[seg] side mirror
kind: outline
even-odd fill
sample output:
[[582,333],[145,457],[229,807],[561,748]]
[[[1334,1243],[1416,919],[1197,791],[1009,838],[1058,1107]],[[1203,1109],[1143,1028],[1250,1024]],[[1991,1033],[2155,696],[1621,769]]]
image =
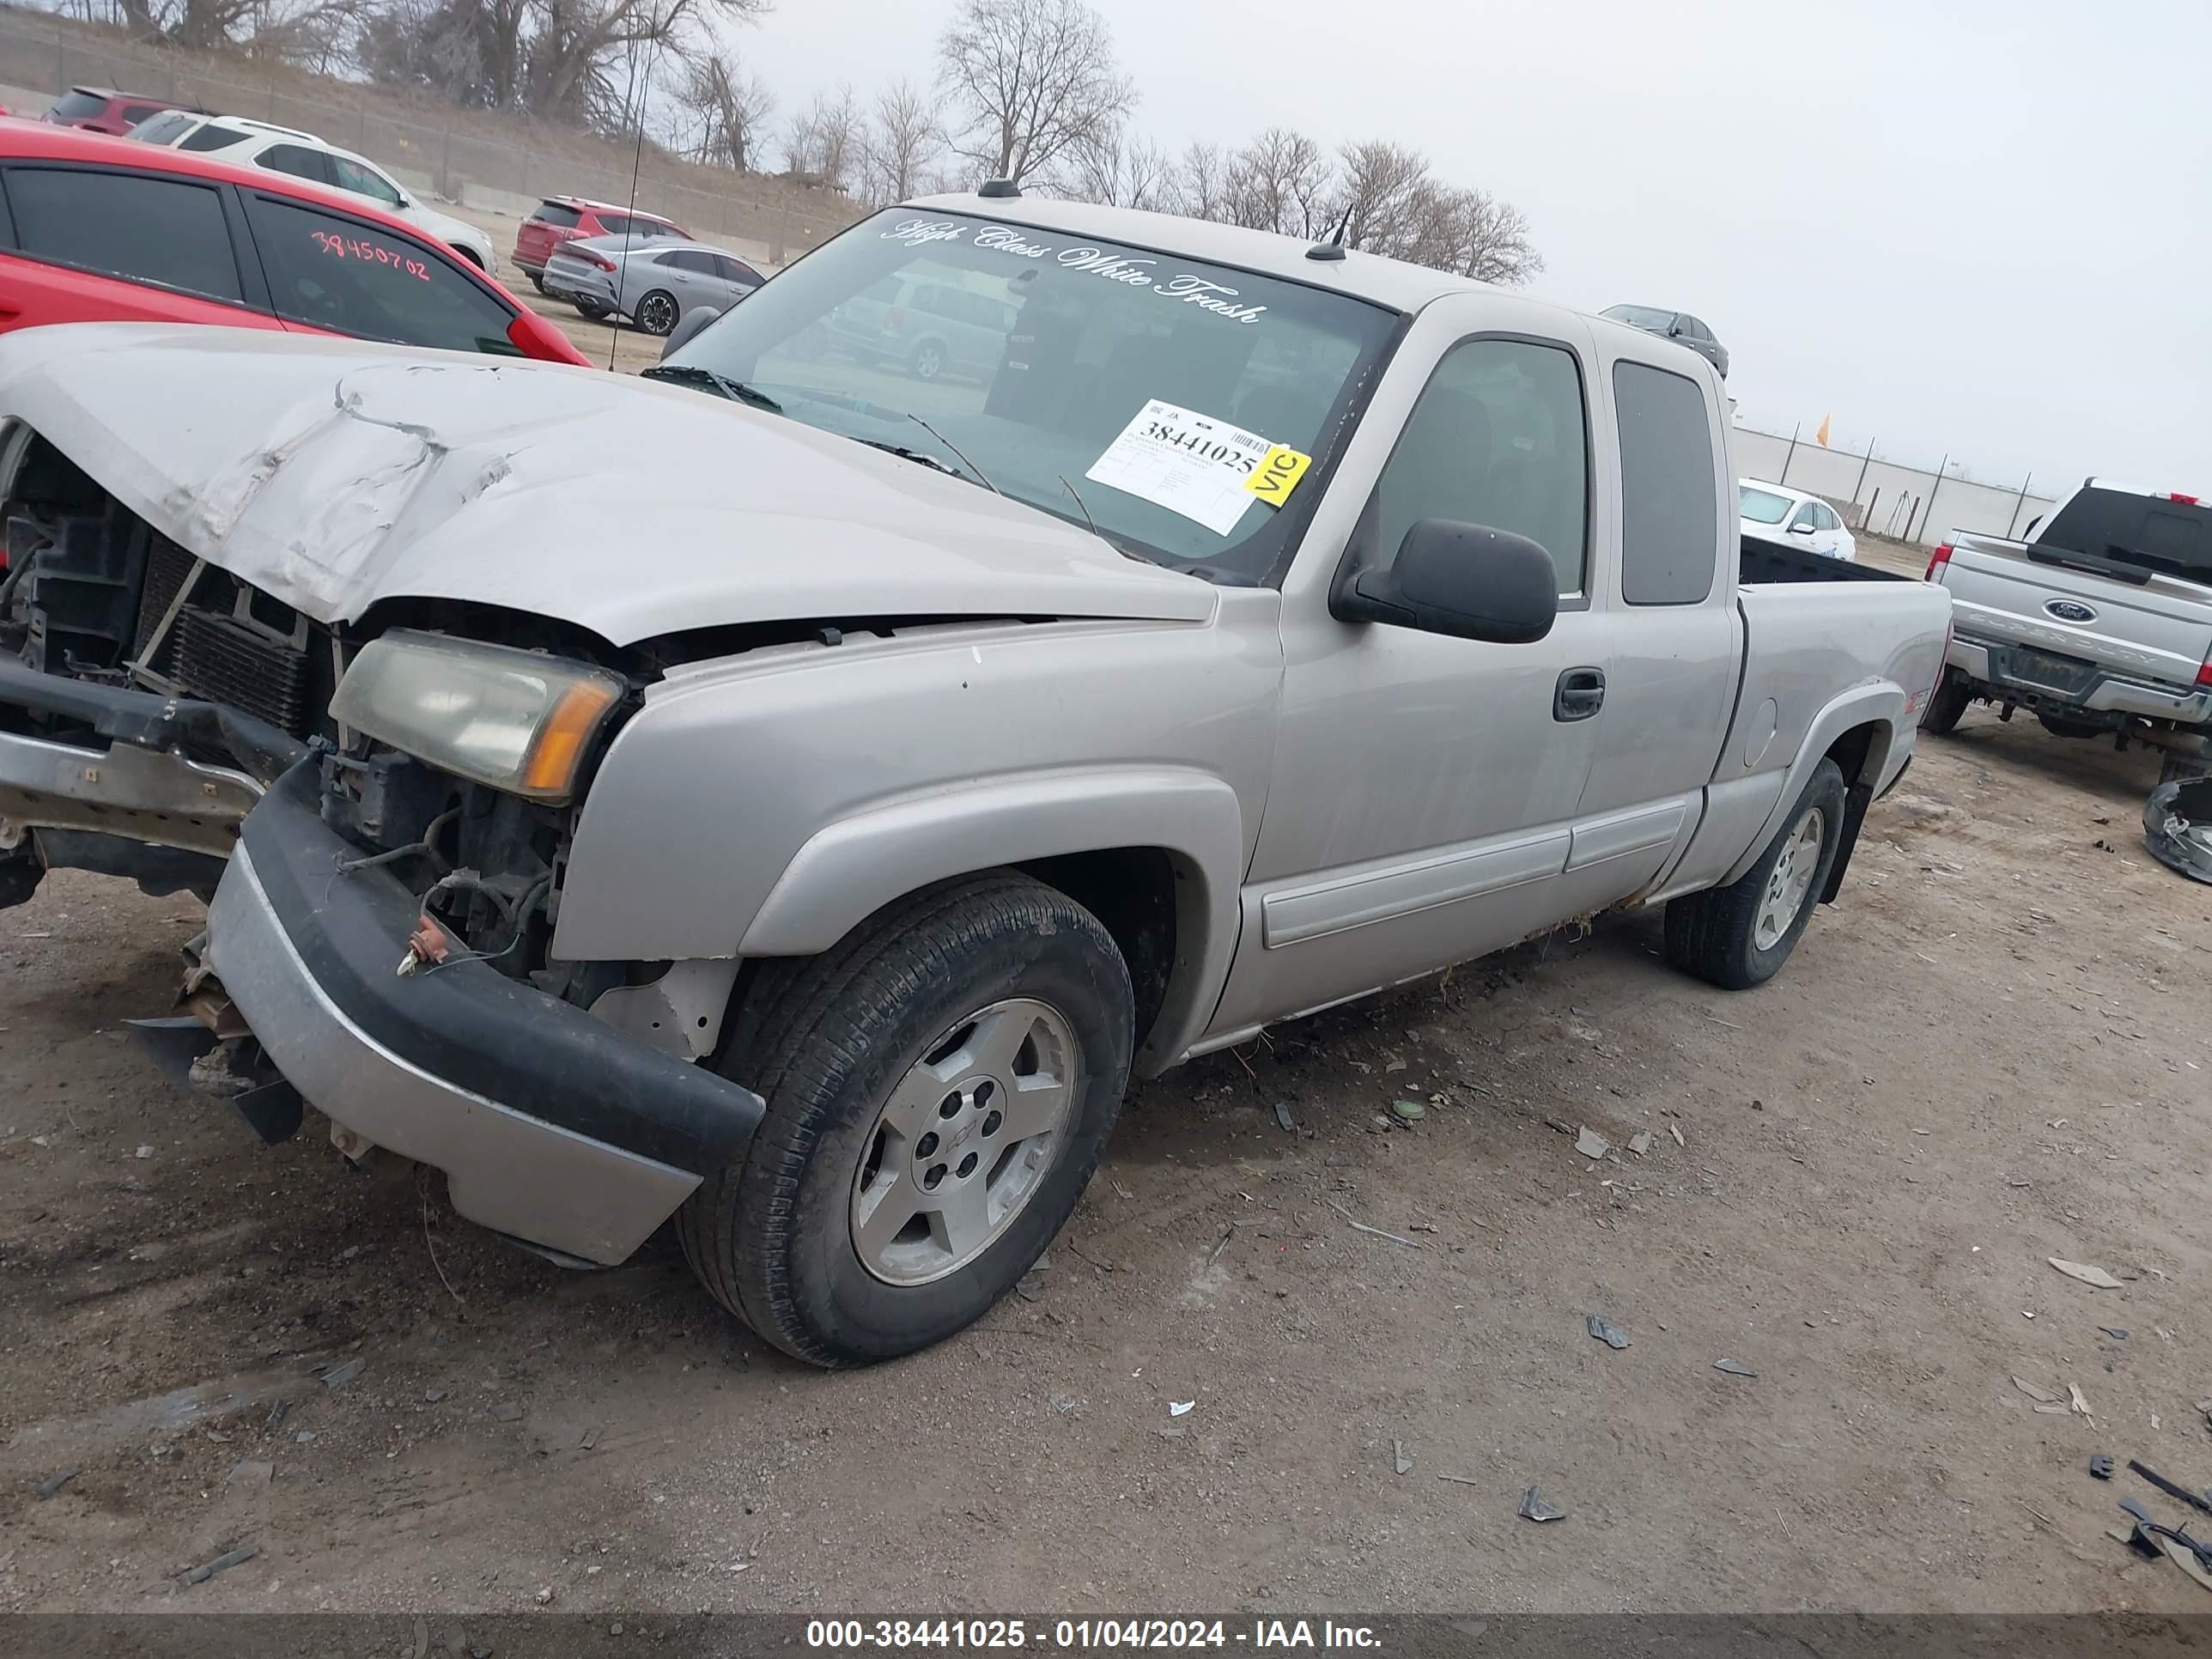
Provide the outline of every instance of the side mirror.
[[1789,526],[1788,533],[1795,535],[1803,535],[1809,536],[1814,533],[1814,526],[1808,523],[1794,523]]
[[1498,643],[1525,643],[1544,639],[1554,623],[1558,606],[1557,578],[1552,556],[1530,538],[1486,526],[1434,519],[1418,521],[1408,529],[1390,568],[1362,570],[1333,598],[1332,611],[1341,620],[1370,622]]
[[721,313],[719,308],[701,306],[684,314],[665,338],[659,356],[665,362],[672,352],[687,343],[718,319]]

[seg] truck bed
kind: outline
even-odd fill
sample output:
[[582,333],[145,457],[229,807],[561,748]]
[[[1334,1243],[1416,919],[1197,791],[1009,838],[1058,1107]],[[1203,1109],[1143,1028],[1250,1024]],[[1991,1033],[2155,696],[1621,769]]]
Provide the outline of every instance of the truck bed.
[[1782,542],[1743,534],[1740,539],[1740,583],[1747,586],[1808,582],[1894,581],[1916,580],[1869,565],[1827,557]]

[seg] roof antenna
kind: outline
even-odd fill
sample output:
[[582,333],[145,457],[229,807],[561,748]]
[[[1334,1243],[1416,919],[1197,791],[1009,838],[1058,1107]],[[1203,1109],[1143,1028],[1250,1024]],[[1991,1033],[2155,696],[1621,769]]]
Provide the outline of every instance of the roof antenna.
[[1307,249],[1305,256],[1309,259],[1323,262],[1340,261],[1346,258],[1343,244],[1353,209],[1348,203],[1334,231],[1327,240],[1315,243]]
[[[623,287],[629,275],[627,261],[635,237],[635,209],[645,136],[645,103],[649,94],[651,65],[647,68],[645,95],[639,95],[636,61],[633,57],[629,91],[625,99],[627,104],[631,96],[637,96],[635,113],[637,131],[623,247],[623,267],[616,280],[615,299],[618,308],[610,313],[611,333],[608,372],[614,373],[620,332],[619,307]],[[659,48],[656,44],[651,55],[657,60]]]

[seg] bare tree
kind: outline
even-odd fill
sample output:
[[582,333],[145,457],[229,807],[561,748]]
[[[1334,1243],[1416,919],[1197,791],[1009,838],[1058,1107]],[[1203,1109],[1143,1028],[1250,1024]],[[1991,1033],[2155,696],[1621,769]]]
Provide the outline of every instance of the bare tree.
[[1273,127],[1231,154],[1224,173],[1219,216],[1235,224],[1310,240],[1324,235],[1331,219],[1332,196],[1337,184],[1334,167],[1320,144],[1305,134]]
[[705,52],[684,66],[678,90],[684,105],[696,112],[698,124],[687,151],[692,160],[745,172],[754,170],[762,131],[774,106],[774,94],[759,76],[744,71],[734,52],[719,49]]
[[1528,239],[1527,218],[1520,210],[1476,188],[1431,185],[1419,193],[1413,207],[1413,234],[1399,256],[1440,270],[1507,286],[1523,283],[1542,269],[1543,261]]
[[1170,210],[1175,199],[1175,163],[1154,141],[1131,137],[1119,124],[1076,142],[1053,172],[1052,188],[1059,193],[1085,201],[1152,210]]
[[895,203],[924,192],[923,179],[941,156],[944,140],[927,94],[901,78],[879,93],[865,139],[864,180],[866,194],[878,205]]
[[1219,147],[1194,140],[1173,165],[1168,185],[1168,197],[1173,210],[1191,217],[1212,221],[1225,219],[1225,165]]
[[817,93],[810,106],[789,118],[783,141],[786,173],[807,183],[840,191],[847,189],[861,159],[864,137],[863,124],[850,87],[846,85],[835,94]]
[[1340,184],[1332,216],[1344,223],[1346,245],[1401,258],[1412,243],[1426,191],[1431,188],[1426,160],[1419,153],[1388,141],[1372,140],[1345,146],[1340,153]]
[[366,0],[115,0],[112,15],[136,38],[167,46],[202,51],[231,51],[324,69],[337,59],[369,9]]
[[1103,17],[1081,0],[963,0],[939,42],[939,87],[952,105],[957,152],[995,175],[1018,181],[1045,173],[1079,143],[1102,137],[1134,107],[1139,94],[1115,58],[1109,30]]

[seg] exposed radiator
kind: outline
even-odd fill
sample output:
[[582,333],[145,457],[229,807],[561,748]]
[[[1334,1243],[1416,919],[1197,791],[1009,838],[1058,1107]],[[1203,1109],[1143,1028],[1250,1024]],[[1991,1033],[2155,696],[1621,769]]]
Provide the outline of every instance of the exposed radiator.
[[188,696],[229,705],[264,720],[295,737],[307,737],[310,722],[307,702],[308,668],[305,650],[228,616],[189,605],[178,615],[171,679]]
[[[173,603],[196,562],[192,556],[166,538],[156,536],[152,541],[149,553],[131,647],[134,657],[143,653],[153,631]],[[166,672],[175,656],[174,629],[147,666],[159,672]]]

